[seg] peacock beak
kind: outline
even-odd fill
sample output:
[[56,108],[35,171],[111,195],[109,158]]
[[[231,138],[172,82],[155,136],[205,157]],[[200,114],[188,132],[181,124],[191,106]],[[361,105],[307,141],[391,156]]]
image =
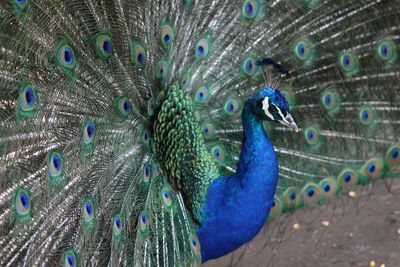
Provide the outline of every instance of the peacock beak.
[[296,132],[297,134],[298,130],[299,132],[297,124],[294,121],[291,115],[292,114],[287,113],[286,117],[283,117],[282,120],[278,121],[282,124],[290,128]]

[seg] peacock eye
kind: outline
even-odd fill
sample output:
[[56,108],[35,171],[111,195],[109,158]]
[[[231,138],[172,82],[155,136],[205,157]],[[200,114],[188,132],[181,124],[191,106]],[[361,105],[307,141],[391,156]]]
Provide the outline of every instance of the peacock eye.
[[269,105],[268,111],[272,114],[279,112],[278,111],[276,107],[272,105],[270,107]]

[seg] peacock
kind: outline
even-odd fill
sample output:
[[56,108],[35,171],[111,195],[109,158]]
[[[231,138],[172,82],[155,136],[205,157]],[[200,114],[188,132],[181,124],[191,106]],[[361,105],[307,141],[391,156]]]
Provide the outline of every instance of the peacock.
[[1,0],[0,11],[0,266],[195,266],[229,253],[252,239],[269,220],[302,207],[312,207],[333,201],[337,194],[351,192],[357,186],[370,183],[379,179],[399,177],[400,77],[398,50],[400,35],[400,1],[390,0],[146,0]]

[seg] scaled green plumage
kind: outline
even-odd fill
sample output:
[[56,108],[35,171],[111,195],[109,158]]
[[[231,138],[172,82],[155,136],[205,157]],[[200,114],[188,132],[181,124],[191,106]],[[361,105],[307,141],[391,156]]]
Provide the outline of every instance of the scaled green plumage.
[[212,181],[220,176],[217,168],[211,154],[207,150],[194,114],[192,103],[183,90],[177,86],[173,85],[169,90],[157,115],[157,121],[155,127],[154,139],[159,159],[167,177],[169,177],[171,183],[176,185],[181,191],[186,198],[188,206],[195,220],[200,221],[201,207],[205,200],[208,188]]

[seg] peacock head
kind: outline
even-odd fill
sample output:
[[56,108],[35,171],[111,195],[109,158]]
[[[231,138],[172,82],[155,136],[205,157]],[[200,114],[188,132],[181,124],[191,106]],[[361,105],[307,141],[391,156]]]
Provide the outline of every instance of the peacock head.
[[253,111],[260,120],[264,120],[277,122],[286,126],[297,132],[298,132],[298,128],[291,115],[289,112],[289,107],[288,103],[286,99],[279,90],[268,87],[265,87],[263,90],[254,95],[251,99],[253,106]]

